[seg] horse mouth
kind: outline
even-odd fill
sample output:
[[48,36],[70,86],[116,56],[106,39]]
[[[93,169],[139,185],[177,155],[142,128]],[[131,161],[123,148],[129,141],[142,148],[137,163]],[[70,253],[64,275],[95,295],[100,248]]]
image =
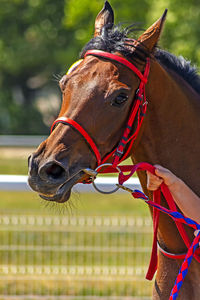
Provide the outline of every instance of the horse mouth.
[[55,194],[48,195],[43,193],[39,193],[39,196],[43,199],[48,201],[52,201],[60,203],[63,203],[69,200],[71,194],[71,190],[74,185],[81,181],[79,180],[83,178],[83,175],[85,178],[85,173],[81,170],[80,172],[76,174],[59,186]]

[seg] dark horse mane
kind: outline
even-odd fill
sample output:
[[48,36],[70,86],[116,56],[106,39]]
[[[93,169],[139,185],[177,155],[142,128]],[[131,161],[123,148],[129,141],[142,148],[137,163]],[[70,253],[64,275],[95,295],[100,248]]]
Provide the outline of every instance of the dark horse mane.
[[[133,40],[128,38],[129,33],[136,31],[134,24],[125,28],[121,28],[121,25],[115,26],[112,30],[107,26],[104,27],[100,36],[95,37],[90,40],[83,49],[80,56],[83,57],[86,51],[94,49],[99,50],[106,51],[111,53],[116,52],[120,52],[124,56],[133,61],[146,61],[146,57],[149,57],[150,55],[146,49],[140,45],[136,46],[130,45],[130,41]],[[200,94],[200,76],[198,75],[198,71],[196,67],[191,65],[191,62],[185,59],[181,56],[178,57],[164,50],[160,49],[157,46],[154,53],[154,57],[165,67],[172,70],[182,77],[196,92]]]

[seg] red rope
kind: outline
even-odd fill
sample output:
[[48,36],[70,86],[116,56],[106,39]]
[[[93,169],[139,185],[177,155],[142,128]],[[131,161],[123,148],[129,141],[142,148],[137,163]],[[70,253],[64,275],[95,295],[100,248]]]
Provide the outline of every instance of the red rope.
[[[150,280],[152,279],[157,268],[157,234],[159,218],[159,212],[160,211],[155,208],[154,207],[153,214],[153,231],[154,235],[153,242],[151,257],[149,268],[147,273],[146,278]],[[121,173],[119,173],[119,183],[121,186],[125,182],[137,171],[143,170],[151,172],[153,174],[155,174],[155,167],[147,163],[142,163],[132,166],[117,166],[121,169]],[[161,190],[155,191],[153,193],[153,203],[160,204],[161,193],[159,192],[161,191],[163,195],[167,202],[170,209],[171,210],[175,212],[178,212],[176,205],[170,192],[168,188],[165,184],[161,184]],[[175,220],[175,223],[182,238],[187,248],[189,249],[191,245],[189,238],[186,233],[185,229],[182,224]],[[200,262],[200,257],[196,252],[194,255],[195,259],[199,262]],[[174,259],[184,258],[181,255],[181,257],[174,255]],[[128,170],[130,173],[126,175],[123,174],[123,172],[127,172]]]
[[[161,211],[169,215],[175,222],[179,222],[183,224],[185,224],[193,228],[194,229],[198,230],[197,236],[196,236],[188,249],[188,252],[181,258],[184,259],[184,260],[181,266],[173,288],[172,289],[169,300],[176,300],[178,296],[179,291],[188,272],[189,267],[191,263],[193,256],[195,255],[199,248],[200,232],[200,224],[197,223],[193,220],[185,216],[179,212],[170,210],[165,208],[158,204],[149,200],[147,196],[140,191],[133,191],[132,194],[135,198],[139,198],[144,199],[147,204],[152,206],[160,211]],[[167,190],[169,188],[164,184],[162,185],[166,187]]]

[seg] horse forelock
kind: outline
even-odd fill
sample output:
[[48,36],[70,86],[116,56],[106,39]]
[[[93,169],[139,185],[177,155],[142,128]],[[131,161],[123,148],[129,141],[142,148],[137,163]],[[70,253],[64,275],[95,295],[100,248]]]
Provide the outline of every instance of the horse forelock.
[[145,59],[151,55],[144,47],[137,46],[134,44],[135,38],[129,38],[129,33],[138,31],[138,28],[136,28],[135,24],[133,24],[123,29],[121,25],[117,25],[110,29],[109,27],[105,26],[103,31],[101,35],[93,38],[85,45],[81,52],[80,57],[83,58],[85,54],[88,50],[100,50],[112,53],[118,52],[131,61],[144,62],[147,60]]

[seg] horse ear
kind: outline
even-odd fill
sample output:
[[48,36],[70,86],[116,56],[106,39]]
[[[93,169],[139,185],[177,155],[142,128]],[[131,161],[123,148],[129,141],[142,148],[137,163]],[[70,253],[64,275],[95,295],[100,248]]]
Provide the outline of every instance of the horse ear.
[[138,41],[143,45],[151,52],[152,52],[156,45],[160,37],[163,27],[166,17],[167,13],[167,9],[165,9],[165,10],[161,18],[160,18],[151,26],[139,37]]
[[110,25],[110,28],[112,28],[114,23],[114,13],[111,6],[108,1],[105,1],[104,7],[103,8],[99,13],[96,18],[95,23],[95,30],[94,37],[101,35],[101,31],[104,26],[106,25]]

